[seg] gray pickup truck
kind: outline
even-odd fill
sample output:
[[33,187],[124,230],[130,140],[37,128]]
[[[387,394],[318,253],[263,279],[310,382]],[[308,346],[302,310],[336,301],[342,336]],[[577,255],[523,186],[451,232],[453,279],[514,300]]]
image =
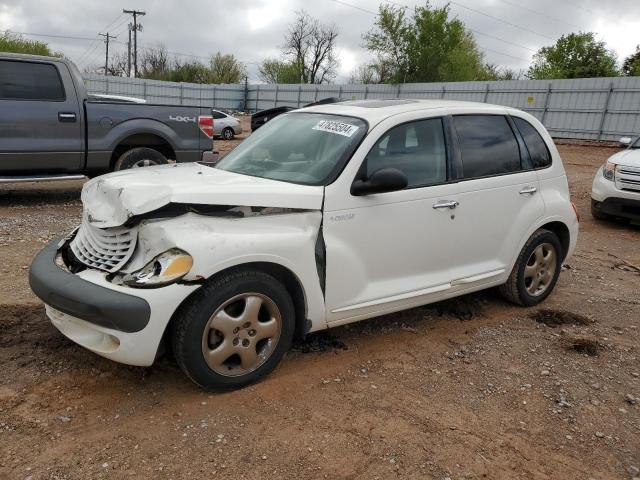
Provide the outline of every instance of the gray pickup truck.
[[78,174],[92,176],[111,171],[163,163],[170,161],[187,162],[209,159],[212,154],[213,121],[211,109],[193,106],[157,105],[88,95],[80,72],[72,62],[62,59],[4,53],[0,53],[0,181],[11,181],[65,178]]

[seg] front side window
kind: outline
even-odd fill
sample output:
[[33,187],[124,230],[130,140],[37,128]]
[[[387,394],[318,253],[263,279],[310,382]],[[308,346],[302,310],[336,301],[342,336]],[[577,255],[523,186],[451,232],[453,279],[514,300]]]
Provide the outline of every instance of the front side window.
[[307,185],[326,185],[335,179],[353,153],[368,129],[366,121],[353,117],[314,113],[292,113],[281,115],[270,121],[256,131],[218,163],[215,168],[247,175]]
[[500,175],[521,170],[521,160],[519,147],[515,136],[506,118],[500,115],[462,115],[453,117],[461,154],[464,179]]
[[536,128],[527,121],[518,117],[512,117],[517,127],[525,142],[532,163],[534,168],[544,168],[551,165],[551,155],[546,144]]
[[408,187],[424,186],[444,183],[447,179],[447,162],[446,147],[443,126],[441,117],[407,123],[395,127],[384,134],[367,155],[366,162],[366,174],[367,178],[377,171],[383,168],[395,168],[403,172],[408,178]]
[[21,100],[64,101],[65,97],[64,89],[56,67],[50,64],[14,61],[4,60],[0,60],[0,99]]

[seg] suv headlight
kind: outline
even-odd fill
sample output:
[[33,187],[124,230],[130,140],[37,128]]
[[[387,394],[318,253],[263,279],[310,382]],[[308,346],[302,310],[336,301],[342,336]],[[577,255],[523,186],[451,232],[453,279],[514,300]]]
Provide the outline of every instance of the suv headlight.
[[168,285],[177,281],[184,277],[190,270],[193,264],[193,260],[191,256],[184,251],[177,248],[172,248],[157,256],[142,268],[132,273],[122,274],[117,275],[113,280],[117,283],[123,284],[135,288],[153,288]]
[[607,161],[603,167],[602,170],[604,178],[608,180],[613,181],[615,176],[616,164]]

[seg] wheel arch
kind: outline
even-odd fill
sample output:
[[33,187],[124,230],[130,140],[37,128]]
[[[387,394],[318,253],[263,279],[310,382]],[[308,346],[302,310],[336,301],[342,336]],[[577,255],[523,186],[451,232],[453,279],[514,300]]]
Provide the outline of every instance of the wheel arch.
[[[253,261],[227,267],[215,273],[202,282],[202,283],[215,281],[216,279],[233,272],[244,270],[251,270],[263,272],[272,276],[282,283],[292,299],[296,316],[295,321],[295,329],[294,336],[297,338],[303,338],[308,332],[311,324],[307,318],[307,302],[305,292],[299,278],[292,270],[278,263],[266,261]],[[168,336],[171,330],[172,325],[181,314],[185,306],[200,289],[198,288],[185,297],[180,304],[175,310],[165,328],[158,350],[157,358],[164,348],[169,346]]]
[[131,134],[119,140],[112,152],[110,160],[110,170],[114,168],[115,162],[119,159],[122,154],[131,149],[139,147],[144,147],[151,148],[158,151],[168,159],[175,160],[176,156],[175,149],[171,142],[161,135],[156,132],[141,131],[136,133]]
[[545,229],[550,231],[554,233],[559,239],[563,250],[562,255],[562,261],[565,260],[569,251],[571,240],[569,227],[564,223],[560,221],[551,221],[540,226],[538,229]]

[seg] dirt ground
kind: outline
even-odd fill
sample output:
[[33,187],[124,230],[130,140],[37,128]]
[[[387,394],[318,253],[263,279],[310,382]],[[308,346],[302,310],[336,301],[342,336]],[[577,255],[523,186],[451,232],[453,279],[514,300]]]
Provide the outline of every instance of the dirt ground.
[[[541,308],[516,308],[489,291],[313,335],[297,345],[275,372],[259,384],[235,392],[216,394],[200,391],[183,376],[170,358],[163,358],[150,368],[127,367],[101,358],[66,340],[46,319],[43,308],[28,289],[27,275],[30,259],[48,240],[71,229],[80,220],[80,182],[0,187],[0,479],[160,478],[299,479],[303,478],[566,479],[631,479],[640,473],[640,269],[640,228],[622,224],[595,222],[589,214],[590,183],[596,170],[616,149],[565,144],[559,147],[569,174],[572,194],[583,218],[577,251],[564,268],[557,288]],[[237,143],[217,141],[216,146],[224,151]]]

